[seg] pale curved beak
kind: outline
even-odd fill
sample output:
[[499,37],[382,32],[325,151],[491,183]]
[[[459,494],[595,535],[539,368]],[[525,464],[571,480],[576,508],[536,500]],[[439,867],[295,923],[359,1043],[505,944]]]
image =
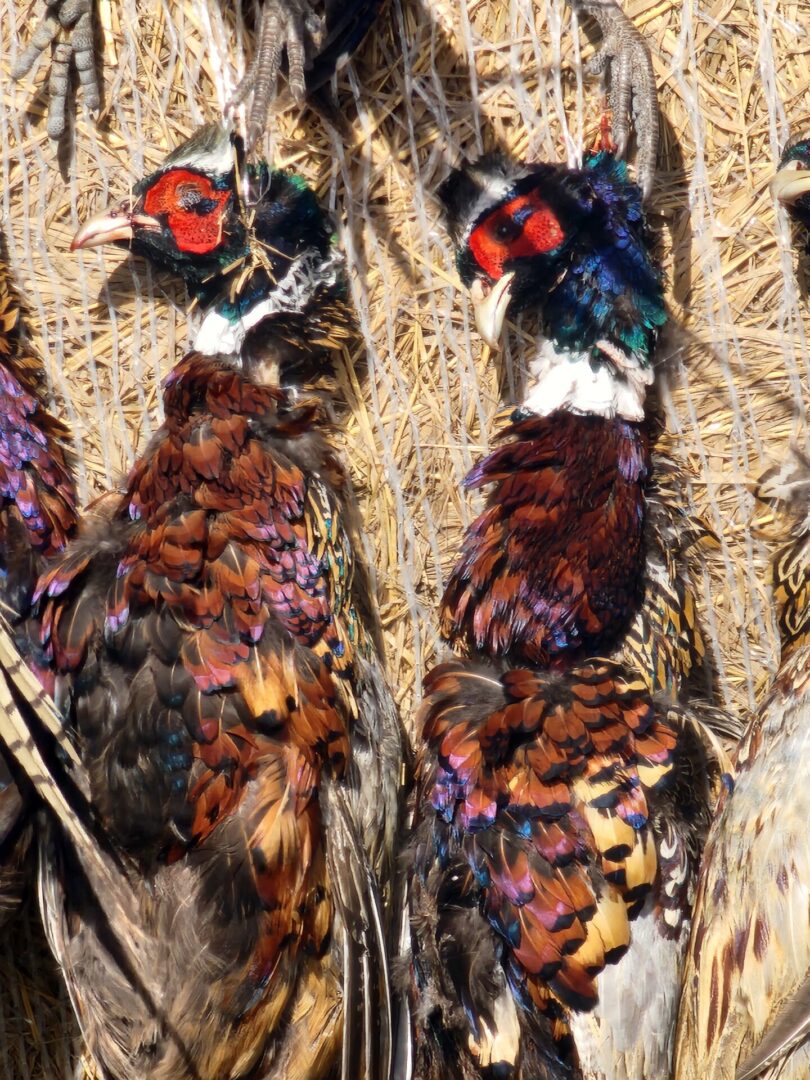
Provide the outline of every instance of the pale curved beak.
[[791,204],[810,192],[810,170],[801,167],[795,160],[779,170],[771,181],[770,188],[772,195],[783,203]]
[[149,215],[134,212],[132,205],[128,200],[92,218],[82,225],[75,235],[70,246],[71,251],[95,247],[112,242],[132,242],[134,228],[160,230],[160,223]]
[[504,275],[491,287],[481,279],[476,278],[471,287],[470,294],[474,309],[476,323],[479,333],[485,342],[493,349],[499,348],[500,339],[507,309],[511,300],[511,288],[514,277],[514,271]]

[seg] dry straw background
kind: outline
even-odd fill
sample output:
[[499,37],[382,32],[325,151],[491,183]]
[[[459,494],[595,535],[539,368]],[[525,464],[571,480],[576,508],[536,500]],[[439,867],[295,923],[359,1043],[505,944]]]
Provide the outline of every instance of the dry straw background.
[[[460,488],[462,477],[494,437],[499,406],[519,392],[520,350],[489,357],[472,331],[432,193],[458,155],[502,146],[525,158],[573,159],[596,132],[600,106],[598,88],[581,75],[594,41],[560,0],[390,0],[377,25],[337,83],[338,100],[351,132],[340,138],[309,110],[280,115],[266,146],[277,162],[301,170],[334,212],[347,259],[368,362],[367,375],[356,377],[348,365],[339,378],[349,409],[343,437],[366,517],[370,558],[377,572],[391,674],[407,723],[420,681],[437,648],[435,608],[461,533],[476,505]],[[702,609],[723,696],[729,707],[753,706],[774,666],[774,627],[765,575],[768,547],[751,531],[753,479],[794,441],[806,441],[810,319],[789,225],[770,197],[768,184],[787,134],[810,129],[810,0],[780,4],[771,0],[668,1],[625,5],[651,45],[664,121],[653,208],[668,276],[673,327],[662,349],[661,405],[690,477],[684,497],[716,530],[721,544],[702,567]],[[192,339],[184,298],[174,283],[111,250],[70,255],[69,240],[81,220],[119,195],[199,123],[217,117],[250,52],[250,37],[234,4],[208,0],[97,0],[103,32],[105,99],[97,122],[80,105],[72,142],[56,148],[44,132],[44,64],[25,86],[13,85],[6,74],[41,7],[41,0],[0,0],[0,139],[2,224],[11,264],[28,300],[32,326],[60,410],[73,431],[83,497],[89,498],[120,478],[161,419],[160,381]],[[0,935],[0,1075],[11,1079],[71,1076],[75,1051],[69,1012],[33,918],[22,917]]]

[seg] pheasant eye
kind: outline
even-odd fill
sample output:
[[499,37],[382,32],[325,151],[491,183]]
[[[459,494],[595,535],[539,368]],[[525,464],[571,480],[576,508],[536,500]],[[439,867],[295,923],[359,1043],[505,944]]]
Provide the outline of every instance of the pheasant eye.
[[561,245],[565,237],[561,224],[553,211],[535,190],[511,200],[486,217],[473,229],[468,243],[471,253],[482,270],[495,281],[503,275],[505,263],[515,259],[535,256],[551,252]]
[[197,184],[185,184],[179,184],[176,189],[177,200],[180,207],[185,210],[195,212],[199,212],[200,204],[205,201],[212,207],[217,204],[205,199]]
[[493,228],[493,234],[496,240],[505,243],[510,243],[519,237],[523,230],[523,224],[509,217],[500,216]]

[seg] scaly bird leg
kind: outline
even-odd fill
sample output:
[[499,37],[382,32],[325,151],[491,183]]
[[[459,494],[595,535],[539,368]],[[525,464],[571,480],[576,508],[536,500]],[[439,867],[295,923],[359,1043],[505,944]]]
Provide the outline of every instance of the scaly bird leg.
[[54,43],[49,81],[49,99],[47,129],[50,137],[56,139],[64,133],[71,57],[75,63],[87,106],[92,110],[98,109],[100,104],[100,92],[97,78],[92,7],[93,0],[45,0],[47,10],[32,36],[30,43],[24,50],[11,70],[12,79],[19,80],[28,74],[44,51]]
[[228,108],[233,110],[252,93],[252,100],[248,123],[248,146],[252,147],[264,131],[270,103],[275,96],[282,55],[286,47],[288,63],[288,83],[294,100],[299,104],[303,102],[306,92],[304,71],[308,63],[308,46],[312,46],[309,53],[317,52],[323,32],[323,22],[312,10],[307,0],[265,0],[260,20],[254,57]]
[[649,195],[652,186],[658,146],[659,125],[656,82],[650,52],[646,41],[614,0],[571,0],[574,11],[592,16],[604,36],[601,46],[588,65],[588,72],[594,74],[605,72],[609,77],[609,103],[613,118],[613,135],[619,155],[624,155],[629,140],[631,116],[638,143],[637,166],[638,179],[645,196]]

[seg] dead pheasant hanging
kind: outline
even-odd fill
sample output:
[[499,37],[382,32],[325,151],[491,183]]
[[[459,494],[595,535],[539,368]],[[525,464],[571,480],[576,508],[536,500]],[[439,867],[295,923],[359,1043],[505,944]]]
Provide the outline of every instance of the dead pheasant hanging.
[[38,639],[56,674],[56,696],[89,777],[89,795],[104,845],[128,874],[131,896],[108,935],[99,931],[99,898],[82,885],[69,847],[55,830],[39,837],[43,917],[90,1051],[103,1076],[123,1080],[387,1076],[390,1028],[385,929],[391,886],[402,751],[398,720],[383,678],[373,612],[356,551],[349,479],[324,433],[322,407],[281,387],[279,370],[322,367],[349,324],[339,263],[327,222],[303,180],[261,165],[248,168],[226,130],[202,131],[136,187],[132,202],[80,230],[74,248],[117,238],[184,276],[192,293],[209,307],[194,350],[177,365],[165,383],[165,422],[131,472],[123,496],[109,502],[39,581],[36,595],[42,628]]
[[44,559],[62,550],[76,528],[76,497],[66,450],[69,434],[66,428],[46,411],[42,401],[44,378],[41,361],[34,357],[28,344],[18,296],[4,262],[0,261],[0,606],[6,618],[15,623],[28,614],[33,589]]
[[773,580],[782,648],[779,668],[770,692],[754,717],[737,753],[735,787],[724,799],[707,841],[679,1018],[676,1075],[682,1080],[705,1076],[717,1080],[751,1080],[762,1077],[798,1080],[810,1074],[810,1005],[807,998],[810,975],[810,920],[807,897],[810,868],[808,864],[807,817],[810,812],[806,767],[810,690],[810,463],[801,454],[767,476],[759,493],[780,502],[783,513],[776,519],[793,534],[774,560]]
[[[77,520],[75,491],[66,453],[68,431],[43,408],[43,374],[41,362],[32,355],[26,336],[19,300],[4,261],[0,261],[0,620],[10,626],[19,646],[26,638],[24,623],[28,617],[37,575],[47,557],[61,551],[74,532]],[[24,799],[12,775],[9,761],[0,753],[0,921],[18,905],[24,883],[24,867],[30,840],[29,822]],[[26,658],[33,664],[35,659],[28,653]]]
[[[752,1080],[756,1077],[800,1078],[810,1073],[808,981],[810,974],[810,920],[807,907],[806,783],[803,758],[806,735],[810,664],[810,463],[798,452],[783,466],[768,473],[760,486],[760,497],[776,503],[776,526],[793,533],[773,563],[773,581],[781,641],[781,658],[776,678],[737,751],[735,788],[723,801],[707,841],[679,1018],[676,1075],[682,1080],[703,1074],[721,1080]],[[810,145],[805,137],[793,140],[784,150],[771,190],[799,224],[810,226]]]
[[440,190],[463,281],[470,288],[482,337],[495,344],[507,311],[537,314],[542,337],[529,367],[527,392],[500,447],[475,468],[467,483],[493,485],[485,512],[469,528],[442,602],[442,630],[472,656],[438,666],[426,678],[411,889],[416,1077],[665,1078],[670,1072],[676,1007],[698,857],[724,754],[700,717],[650,696],[656,691],[683,696],[702,653],[688,581],[677,573],[670,533],[675,514],[649,506],[651,462],[644,393],[653,380],[652,352],[665,318],[661,276],[653,260],[638,189],[610,149],[601,149],[576,170],[557,165],[518,166],[493,156],[456,171]]

